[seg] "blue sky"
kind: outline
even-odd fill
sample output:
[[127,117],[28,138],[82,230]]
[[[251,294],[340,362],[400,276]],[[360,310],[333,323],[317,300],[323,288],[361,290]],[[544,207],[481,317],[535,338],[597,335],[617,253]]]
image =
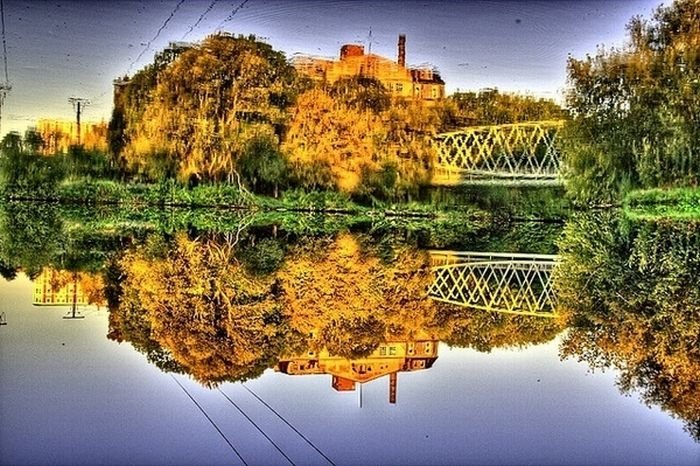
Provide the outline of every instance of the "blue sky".
[[[413,64],[429,63],[438,67],[447,83],[447,91],[493,87],[506,91],[528,92],[537,96],[560,98],[565,86],[565,66],[567,55],[581,56],[594,51],[598,44],[620,45],[625,39],[625,25],[634,14],[649,15],[659,0],[566,0],[556,1],[510,0],[481,0],[467,1],[445,0],[403,1],[323,0],[249,0],[222,29],[231,32],[258,35],[290,57],[297,52],[336,57],[341,43],[364,42],[367,46],[370,27],[372,32],[372,52],[395,58],[398,33],[407,34],[407,63]],[[74,117],[68,96],[89,97],[93,102],[84,113],[85,120],[108,119],[111,109],[111,80],[124,74],[171,14],[180,0],[126,1],[51,0],[5,0],[9,74],[13,88],[6,101],[2,116],[2,131],[21,130],[41,117],[69,119]],[[131,67],[133,72],[148,63],[156,52],[173,40],[180,40],[213,0],[185,0],[141,59]],[[242,1],[220,0],[185,40],[196,41],[213,32]]]

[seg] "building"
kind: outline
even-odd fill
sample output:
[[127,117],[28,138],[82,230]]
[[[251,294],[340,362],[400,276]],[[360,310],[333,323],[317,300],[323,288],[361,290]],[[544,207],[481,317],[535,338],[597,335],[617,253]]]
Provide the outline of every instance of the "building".
[[36,306],[83,306],[94,304],[98,306],[106,304],[101,292],[104,286],[102,280],[99,276],[81,272],[74,272],[62,271],[46,267],[34,281],[33,299],[32,304]]
[[64,276],[57,279],[57,271],[46,267],[39,276],[34,281],[33,305],[69,306],[74,304],[81,305],[88,305],[88,299],[87,295],[82,288],[77,274],[66,280]]
[[366,54],[363,45],[353,44],[346,44],[341,47],[339,60],[299,55],[293,59],[292,63],[297,71],[317,81],[332,84],[341,79],[353,77],[367,77],[374,78],[381,82],[394,97],[398,97],[426,101],[435,101],[445,97],[445,84],[437,70],[430,66],[418,67],[406,67],[406,36],[401,34],[398,41],[398,56],[396,61],[370,53]]
[[399,372],[408,372],[431,368],[437,358],[438,341],[433,339],[423,339],[421,340],[390,341],[383,343],[371,354],[364,358],[352,360],[332,355],[325,349],[317,353],[310,351],[304,354],[281,359],[275,368],[276,371],[291,375],[313,375],[328,374],[332,376],[331,385],[335,390],[341,392],[354,391],[358,383],[363,384],[389,375],[389,403],[396,404],[397,378]]
[[[76,121],[47,119],[39,119],[36,125],[37,132],[41,135],[43,143],[42,152],[46,155],[51,155],[59,153],[66,153],[71,146],[78,144],[78,130]],[[80,144],[84,149],[102,152],[107,151],[107,139],[108,127],[106,122],[81,122],[80,127]]]

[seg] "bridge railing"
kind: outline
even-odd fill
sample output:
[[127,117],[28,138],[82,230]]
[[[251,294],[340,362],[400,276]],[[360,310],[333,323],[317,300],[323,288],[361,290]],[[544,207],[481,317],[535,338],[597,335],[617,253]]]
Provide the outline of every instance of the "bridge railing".
[[428,295],[435,300],[479,310],[534,316],[555,317],[556,298],[552,284],[552,273],[558,262],[558,256],[552,255],[509,253],[482,252],[430,251],[435,277],[428,291]]
[[519,123],[501,125],[469,127],[459,131],[437,134],[432,141],[436,156],[436,161],[434,181],[438,183],[451,181],[456,182],[473,180],[530,181],[542,181],[547,182],[558,181],[560,170],[560,151],[558,145],[557,134],[565,122],[557,120]]

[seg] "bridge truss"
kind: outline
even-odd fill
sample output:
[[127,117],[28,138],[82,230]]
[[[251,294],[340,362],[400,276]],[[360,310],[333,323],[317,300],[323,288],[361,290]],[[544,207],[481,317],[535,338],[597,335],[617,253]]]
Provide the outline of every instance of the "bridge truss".
[[433,144],[437,159],[433,180],[434,184],[478,184],[482,183],[501,184],[561,184],[560,173],[560,151],[557,145],[557,134],[563,125],[564,121],[539,121],[532,122],[486,126],[469,127],[459,131],[439,134],[434,137]]
[[435,300],[480,310],[532,316],[555,317],[556,298],[552,286],[552,272],[558,261],[558,257],[554,255],[437,251],[431,251],[431,257],[435,278],[428,291],[428,295]]

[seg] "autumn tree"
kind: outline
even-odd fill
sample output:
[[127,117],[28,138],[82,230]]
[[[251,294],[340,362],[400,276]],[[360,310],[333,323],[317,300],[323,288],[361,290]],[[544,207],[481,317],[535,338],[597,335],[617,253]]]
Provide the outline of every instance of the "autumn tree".
[[272,288],[274,281],[272,277],[251,276],[234,258],[234,237],[190,239],[181,233],[166,249],[163,254],[152,255],[146,247],[137,248],[126,255],[121,264],[125,276],[122,286],[125,295],[118,306],[128,306],[130,313],[138,313],[148,321],[149,338],[157,342],[181,368],[203,383],[214,384],[226,380],[239,380],[258,375],[275,361],[283,332],[283,319]]
[[127,118],[130,136],[124,153],[130,165],[146,170],[150,164],[160,164],[173,170],[181,180],[234,180],[238,161],[245,152],[248,141],[257,137],[278,138],[286,119],[286,109],[294,100],[296,74],[282,53],[252,37],[234,37],[223,33],[207,38],[201,43],[184,51],[160,70],[156,70],[155,85],[148,93],[142,109],[138,109],[134,118]]
[[336,189],[364,200],[406,198],[429,180],[433,157],[429,140],[435,129],[437,120],[433,110],[421,103],[392,100],[389,93],[378,80],[367,78],[347,78],[338,81],[331,86],[314,88],[300,95],[283,146],[289,161],[293,178],[296,183],[308,189]]
[[441,128],[444,132],[467,126],[493,125],[545,120],[557,120],[565,118],[566,114],[564,110],[552,100],[526,95],[501,92],[496,88],[477,91],[458,91],[449,96],[439,107]]

